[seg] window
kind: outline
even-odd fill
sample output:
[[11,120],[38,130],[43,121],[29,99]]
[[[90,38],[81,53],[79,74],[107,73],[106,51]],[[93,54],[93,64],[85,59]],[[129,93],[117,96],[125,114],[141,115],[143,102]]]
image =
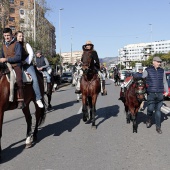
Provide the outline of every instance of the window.
[[13,21],[15,21],[15,17],[9,17],[9,21],[15,22]]
[[14,8],[10,8],[10,13],[15,13],[15,9]]
[[14,0],[9,0],[10,5],[11,4],[14,4]]
[[20,1],[20,6],[24,6],[24,1]]
[[23,15],[24,15],[24,10],[20,10],[20,14]]

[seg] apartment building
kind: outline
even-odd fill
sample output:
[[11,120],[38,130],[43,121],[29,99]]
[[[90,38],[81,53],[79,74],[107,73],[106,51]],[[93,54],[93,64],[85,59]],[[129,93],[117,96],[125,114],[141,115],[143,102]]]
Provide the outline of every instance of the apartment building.
[[71,52],[65,52],[61,53],[63,63],[67,63],[72,64],[74,65],[78,59],[80,60],[82,56],[83,52],[84,51],[74,51],[74,53],[73,51],[71,55]]
[[119,63],[120,63],[126,67],[127,69],[131,69],[130,64],[133,61],[138,61],[138,62],[147,60],[151,54],[152,55],[158,53],[166,53],[170,52],[170,40],[160,40],[162,41],[158,41],[147,43],[130,44],[123,47],[118,50],[119,56]]
[[[7,0],[9,1],[4,1],[2,4],[0,0],[0,14],[1,24],[2,28],[6,27],[10,27],[13,31],[13,33],[14,33],[19,30],[23,31],[25,35],[25,38],[31,40],[40,42],[45,40],[46,41],[46,45],[48,49],[46,49],[51,55],[55,55],[56,45],[55,27],[45,18],[45,14],[44,11],[40,5],[36,3],[35,6],[34,5],[34,0]],[[34,6],[35,7],[35,11],[36,19],[34,23],[34,19]],[[34,27],[35,24],[35,29]]]

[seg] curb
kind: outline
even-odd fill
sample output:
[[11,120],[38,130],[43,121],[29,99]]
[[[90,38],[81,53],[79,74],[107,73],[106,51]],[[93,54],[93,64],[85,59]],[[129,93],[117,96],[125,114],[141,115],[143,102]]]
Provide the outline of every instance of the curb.
[[59,86],[58,84],[57,89],[61,88],[65,86],[71,85],[71,83],[65,83],[60,85]]

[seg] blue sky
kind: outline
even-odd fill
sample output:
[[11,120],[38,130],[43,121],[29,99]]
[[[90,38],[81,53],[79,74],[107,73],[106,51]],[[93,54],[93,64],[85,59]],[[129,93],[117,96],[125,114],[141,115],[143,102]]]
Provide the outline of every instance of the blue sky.
[[163,40],[170,40],[170,0],[103,0],[84,0],[86,1],[78,0],[47,0],[47,5],[51,10],[47,12],[46,17],[56,28],[56,52],[59,53],[59,9],[64,7],[64,10],[60,11],[61,35],[61,52],[71,52],[71,34],[72,36],[72,47],[73,51],[77,51],[82,50],[82,46],[87,40],[91,40],[94,45],[95,50],[98,52],[99,58],[110,57],[114,57],[118,56],[118,49],[128,44],[144,42],[158,41]]

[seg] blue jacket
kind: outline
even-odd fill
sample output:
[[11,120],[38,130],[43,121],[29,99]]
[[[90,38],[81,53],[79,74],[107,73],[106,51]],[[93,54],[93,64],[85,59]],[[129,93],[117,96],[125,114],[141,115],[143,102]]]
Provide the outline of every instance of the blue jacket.
[[136,78],[142,78],[142,73],[140,73],[138,72],[134,74],[133,77]]
[[148,85],[147,91],[150,93],[163,93],[164,91],[163,76],[164,78],[164,70],[161,68],[160,67],[156,69],[152,66],[151,66],[147,68],[146,69],[147,73],[148,71],[148,77],[147,75],[146,81]]

